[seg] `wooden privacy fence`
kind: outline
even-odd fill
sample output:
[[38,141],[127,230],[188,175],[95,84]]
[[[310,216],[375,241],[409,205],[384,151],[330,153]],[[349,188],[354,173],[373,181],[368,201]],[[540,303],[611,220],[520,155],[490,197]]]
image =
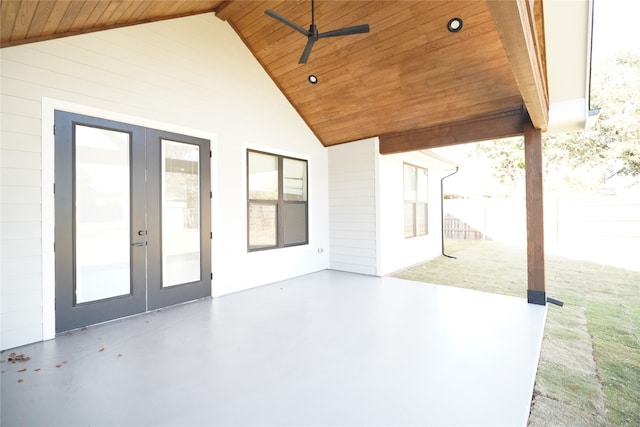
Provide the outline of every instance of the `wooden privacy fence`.
[[486,240],[486,236],[480,231],[474,228],[469,224],[451,214],[447,213],[444,218],[444,235],[446,239],[463,240]]

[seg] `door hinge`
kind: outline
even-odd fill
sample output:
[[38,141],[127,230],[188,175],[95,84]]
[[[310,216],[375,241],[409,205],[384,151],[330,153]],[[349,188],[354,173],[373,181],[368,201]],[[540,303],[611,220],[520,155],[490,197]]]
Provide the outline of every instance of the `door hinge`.
[[56,133],[56,126],[54,123],[53,128],[53,134],[55,137]]
[[213,235],[212,237],[212,232],[210,232],[210,239],[212,239]]
[[212,151],[210,151],[209,154],[210,154],[210,158],[212,158]]
[[210,199],[212,199],[212,191],[210,191]]
[[210,278],[212,281],[213,277],[212,273],[210,273],[210,274]]

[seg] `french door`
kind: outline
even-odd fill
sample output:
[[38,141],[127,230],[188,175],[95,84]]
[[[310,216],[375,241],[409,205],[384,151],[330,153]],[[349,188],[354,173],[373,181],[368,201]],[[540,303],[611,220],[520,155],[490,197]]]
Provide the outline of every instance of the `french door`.
[[103,119],[55,111],[55,217],[56,315],[56,331],[61,332],[204,297],[211,295],[210,184],[209,141],[202,139]]

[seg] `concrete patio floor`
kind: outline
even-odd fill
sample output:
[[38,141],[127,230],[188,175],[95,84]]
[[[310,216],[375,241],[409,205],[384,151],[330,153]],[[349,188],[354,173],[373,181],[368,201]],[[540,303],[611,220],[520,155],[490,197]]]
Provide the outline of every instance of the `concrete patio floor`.
[[[5,351],[2,355],[1,426],[90,426],[337,425],[523,426],[527,423],[547,308],[528,304],[523,299],[422,283],[327,270],[215,299],[207,299],[73,332],[52,340]],[[7,358],[12,351],[32,358],[26,362],[8,363]]]

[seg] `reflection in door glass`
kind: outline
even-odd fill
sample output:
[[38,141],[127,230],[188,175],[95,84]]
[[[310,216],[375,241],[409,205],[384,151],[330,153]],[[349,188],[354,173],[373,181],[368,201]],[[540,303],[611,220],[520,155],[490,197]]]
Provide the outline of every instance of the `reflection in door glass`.
[[167,287],[200,280],[200,185],[199,146],[167,140],[162,140],[162,266],[162,287]]
[[121,132],[76,125],[75,132],[75,260],[76,277],[75,286],[76,303],[83,303],[127,294],[131,293],[130,278],[130,213],[129,134]]

